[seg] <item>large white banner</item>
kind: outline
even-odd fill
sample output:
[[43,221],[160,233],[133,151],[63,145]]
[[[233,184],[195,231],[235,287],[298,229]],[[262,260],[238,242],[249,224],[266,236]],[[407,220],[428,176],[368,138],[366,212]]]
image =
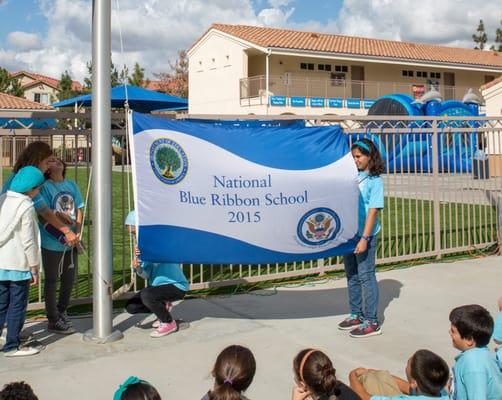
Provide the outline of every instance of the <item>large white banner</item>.
[[343,254],[354,249],[357,227],[358,188],[356,179],[357,171],[351,156],[347,139],[339,127],[306,127],[299,121],[282,126],[277,123],[228,123],[175,121],[131,112],[130,119],[139,243],[143,260],[161,262],[207,263],[270,263],[307,260]]

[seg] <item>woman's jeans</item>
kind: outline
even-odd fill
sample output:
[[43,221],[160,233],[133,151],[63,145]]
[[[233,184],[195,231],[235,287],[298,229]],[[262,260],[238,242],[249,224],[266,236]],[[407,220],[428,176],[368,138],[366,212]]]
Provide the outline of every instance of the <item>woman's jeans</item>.
[[379,292],[375,269],[375,260],[377,244],[377,239],[373,236],[368,242],[368,247],[365,253],[355,255],[354,253],[344,255],[344,266],[348,283],[348,289],[350,310],[351,314],[357,315],[363,319],[373,322],[378,322],[377,313],[379,298]]

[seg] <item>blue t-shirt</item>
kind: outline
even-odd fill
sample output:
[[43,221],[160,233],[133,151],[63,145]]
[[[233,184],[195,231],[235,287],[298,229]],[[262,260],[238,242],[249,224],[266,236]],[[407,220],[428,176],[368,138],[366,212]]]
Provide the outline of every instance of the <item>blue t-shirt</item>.
[[445,393],[440,396],[442,397],[435,397],[420,395],[407,395],[389,396],[391,397],[385,396],[371,396],[370,400],[407,400],[405,399],[412,400],[446,400],[450,399],[449,395]]
[[180,264],[174,263],[157,263],[143,262],[139,271],[137,270],[138,274],[147,280],[150,286],[158,286],[168,284],[172,284],[181,290],[185,291],[189,291],[189,284],[183,272]]
[[[382,178],[379,176],[370,176],[365,172],[359,170],[358,177],[359,187],[360,193],[359,197],[358,226],[358,235],[362,237],[369,209],[373,208],[376,209],[384,209],[384,187]],[[381,227],[378,216],[370,236],[376,235],[380,231]]]
[[16,270],[0,269],[0,281],[16,281],[31,280],[32,276],[30,271],[20,271]]
[[[60,212],[65,214],[68,216],[75,222],[77,217],[77,210],[84,207],[84,202],[79,189],[75,182],[66,179],[61,182],[55,182],[51,180],[47,180],[44,184],[41,190],[41,194],[43,201],[49,208],[55,212]],[[65,245],[61,244],[57,239],[46,231],[42,225],[40,226],[41,240],[41,247],[53,251],[64,251],[68,249]],[[76,229],[76,224],[70,227],[74,232]]]
[[492,336],[499,346],[496,352],[496,359],[499,367],[502,372],[502,311],[499,313],[494,325],[494,331]]
[[496,362],[494,354],[486,347],[475,348],[464,351],[455,358],[454,373],[454,393],[452,398],[456,400],[500,400],[502,397],[502,374]]
[[[38,195],[33,198],[32,197],[33,204],[34,202],[34,207],[37,212],[41,211],[45,205],[45,204],[42,197],[40,193]],[[2,190],[0,194],[3,194],[9,190],[11,186],[13,180],[15,176],[15,173],[12,173],[3,185]]]

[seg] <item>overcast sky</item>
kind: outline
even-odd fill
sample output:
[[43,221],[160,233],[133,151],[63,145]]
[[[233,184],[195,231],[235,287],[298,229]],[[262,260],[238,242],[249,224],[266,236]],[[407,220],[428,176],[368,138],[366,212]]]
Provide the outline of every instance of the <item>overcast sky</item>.
[[[495,31],[502,18],[502,0],[479,1],[446,0],[272,0],[110,0],[112,4],[112,40],[113,62],[117,65],[140,63],[145,69],[148,77],[154,78],[153,73],[169,71],[168,61],[176,58],[177,50],[187,48],[213,23],[248,24],[341,34],[473,48],[472,36],[480,19],[484,20],[489,42],[494,41]],[[63,70],[68,70],[73,78],[82,81],[87,72],[85,64],[91,59],[91,0],[0,0],[0,66],[12,71],[23,69],[59,78]],[[119,27],[121,27],[124,50],[122,54],[120,43]]]

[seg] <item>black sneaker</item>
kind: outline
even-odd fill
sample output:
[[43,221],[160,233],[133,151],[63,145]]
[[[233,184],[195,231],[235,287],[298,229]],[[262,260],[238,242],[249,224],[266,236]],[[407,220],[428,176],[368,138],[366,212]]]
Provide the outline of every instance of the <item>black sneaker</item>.
[[59,319],[55,321],[49,321],[48,326],[48,331],[52,333],[67,335],[75,333],[75,329],[70,325],[65,323],[62,319]]
[[65,312],[59,313],[59,319],[63,321],[66,324],[70,326],[72,326],[72,324],[71,320],[68,315],[66,311]]
[[338,329],[343,330],[352,330],[356,328],[361,325],[363,321],[358,315],[354,314],[350,314],[350,316],[338,324]]

